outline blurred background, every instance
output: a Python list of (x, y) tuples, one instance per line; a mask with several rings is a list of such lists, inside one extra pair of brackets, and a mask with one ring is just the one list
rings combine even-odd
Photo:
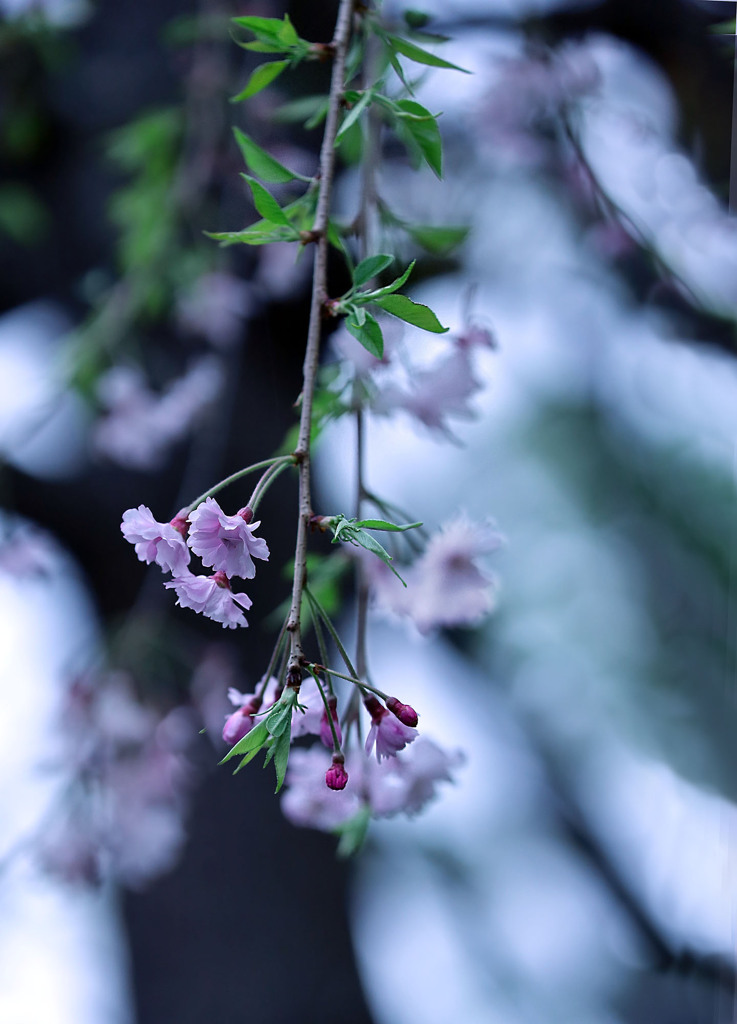
[[(228, 686), (253, 690), (274, 643), (268, 614), (284, 600), (293, 541), (294, 482), (282, 477), (263, 504), (272, 562), (248, 590), (263, 614), (237, 636), (182, 610), (120, 537), (121, 512), (144, 503), (164, 520), (218, 479), (277, 450), (294, 423), (309, 298), (309, 267), (284, 246), (218, 248), (202, 232), (238, 229), (253, 219), (230, 129), (235, 122), (290, 167), (313, 174), (320, 137), (293, 120), (298, 99), (325, 90), (328, 68), (310, 63), (245, 104), (230, 105), (257, 61), (229, 39), (233, 14), (283, 15), (277, 2), (0, 0), (0, 682), (0, 1019), (6, 1024), (240, 1024), (362, 1024), (703, 1024), (736, 1021), (737, 797), (735, 587), (737, 548), (737, 228), (729, 207), (735, 4), (669, 0), (563, 3), (552, 0), (427, 0), (428, 30), (450, 36), (441, 54), (474, 74), (427, 71), (417, 97), (444, 117), (445, 181), (413, 168), (388, 139), (377, 179), (386, 206), (423, 225), (469, 228), (456, 247), (388, 232), (387, 249), (418, 260), (411, 296), (429, 303), (456, 336), (488, 329), (497, 346), (474, 351), (472, 399), (439, 416), (372, 415), (366, 435), (369, 485), (433, 527), (459, 513), (496, 521), (507, 542), (486, 568), (498, 577), (497, 610), (481, 628), (421, 634), (405, 621), (374, 613), (370, 658), (377, 684), (419, 708), (422, 730), (465, 757), (454, 782), (420, 818), (374, 823), (364, 852), (350, 864), (335, 858), (335, 839), (284, 820), (268, 773), (217, 769)], [(349, 506), (354, 485), (343, 419), (326, 427), (316, 453), (319, 510)], [(310, 41), (331, 39), (336, 4), (289, 3), (296, 29)], [(357, 213), (357, 141), (345, 137), (335, 203), (345, 221)], [(402, 339), (419, 367), (432, 367), (443, 344), (407, 327)], [(401, 25), (403, 7), (385, 0), (384, 16)], [(339, 329), (325, 358), (347, 350)], [(347, 287), (336, 260), (330, 293)]]

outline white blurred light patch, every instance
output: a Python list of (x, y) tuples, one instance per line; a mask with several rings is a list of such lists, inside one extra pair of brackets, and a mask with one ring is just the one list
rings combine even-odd
[(90, 416), (80, 397), (64, 381), (59, 363), (59, 338), (69, 330), (70, 324), (58, 308), (47, 302), (37, 302), (14, 310), (0, 317), (0, 450), (7, 461), (29, 474), (48, 479), (62, 478), (76, 474), (84, 467), (86, 459), (86, 435)]
[(0, 563), (0, 681), (3, 709), (0, 725), (0, 819), (3, 824), (0, 845), (0, 1022), (13, 1024), (131, 1024), (132, 1014), (127, 985), (127, 966), (111, 890), (90, 891), (63, 885), (41, 874), (34, 857), (34, 839), (44, 834), (65, 779), (56, 763), (60, 751), (54, 740), (61, 694), (69, 673), (82, 666), (97, 642), (92, 608), (72, 563), (49, 539), (44, 548), (43, 571), (16, 574)]

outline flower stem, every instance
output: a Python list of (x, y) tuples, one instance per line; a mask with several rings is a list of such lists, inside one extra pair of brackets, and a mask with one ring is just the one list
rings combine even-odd
[(268, 490), (279, 476), (292, 463), (291, 456), (289, 461), (281, 462), (269, 467), (259, 480), (247, 504), (255, 515), (258, 506)]
[(304, 591), (312, 609), (313, 615), (321, 618), (329, 632), (349, 672), (355, 681), (358, 675), (335, 628), (327, 614), (318, 601), (311, 592), (308, 587), (304, 587)]
[(315, 681), (324, 705), (329, 726), (331, 731), (333, 742), (333, 753), (339, 753), (341, 749), (340, 742), (338, 738), (332, 713), (326, 696), (323, 688), (320, 682), (318, 674), (313, 665), (307, 666)]
[(310, 485), (310, 442), (313, 402), (319, 358), (321, 327), (326, 292), (329, 211), (335, 160), (335, 138), (337, 133), (340, 104), (345, 86), (345, 64), (350, 37), (354, 0), (341, 0), (333, 42), (334, 58), (325, 129), (320, 156), (319, 189), (313, 230), (318, 238), (314, 259), (312, 297), (303, 372), (303, 384), (299, 435), (294, 457), (299, 467), (299, 507), (291, 605), (287, 628), (291, 634), (288, 673), (293, 678), (300, 672), (303, 659), (301, 631), (301, 604), (306, 575), (307, 534), (312, 513)]
[(285, 466), (296, 463), (293, 455), (287, 455), (285, 456), (278, 456), (259, 462), (237, 471), (211, 487), (192, 502), (186, 506), (186, 513), (190, 512), (209, 497), (217, 493), (232, 483), (255, 471), (281, 463)]

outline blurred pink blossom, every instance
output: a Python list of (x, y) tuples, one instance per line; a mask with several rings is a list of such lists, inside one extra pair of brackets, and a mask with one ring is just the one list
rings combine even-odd
[(242, 330), (243, 320), (250, 315), (253, 303), (251, 289), (247, 283), (226, 272), (210, 272), (199, 277), (185, 294), (180, 295), (177, 304), (177, 316), (180, 325), (185, 331), (203, 336), (214, 348), (229, 349), (237, 342)]
[(349, 753), (346, 758), (347, 782), (344, 789), (335, 792), (325, 785), (325, 775), (332, 763), (329, 753), (317, 745), (307, 750), (296, 749), (291, 752), (287, 776), (287, 788), (282, 799), (282, 811), (293, 824), (331, 831), (355, 815), (367, 803), (373, 817), (389, 817), (402, 813), (410, 816), (419, 812), (435, 795), (438, 782), (453, 782), (452, 772), (465, 762), (461, 751), (447, 752), (427, 738), (421, 737), (406, 750), (389, 759), (377, 762), (356, 751)]
[(107, 411), (99, 420), (93, 433), (93, 446), (98, 453), (124, 466), (146, 470), (160, 466), (172, 445), (184, 438), (219, 394), (223, 381), (223, 373), (218, 359), (212, 356), (198, 360), (182, 377), (170, 382), (160, 395), (149, 388), (140, 369), (122, 366), (113, 367), (98, 382), (98, 398)]
[(497, 550), (503, 544), (503, 538), (490, 523), (474, 523), (464, 515), (458, 515), (431, 538), (423, 555), (411, 567), (401, 570), (408, 586), (404, 589), (376, 559), (364, 561), (377, 606), (411, 618), (422, 634), (439, 627), (473, 625), (494, 608), (496, 585), (495, 577), (483, 573), (476, 563), (479, 557)]

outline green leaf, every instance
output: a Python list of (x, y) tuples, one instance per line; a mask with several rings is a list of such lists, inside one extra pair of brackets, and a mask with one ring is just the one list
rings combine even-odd
[(445, 255), (450, 252), (465, 240), (469, 232), (470, 228), (466, 226), (440, 226), (404, 224), (404, 228), (414, 241), (427, 251), (435, 255)]
[(263, 180), (272, 183), (284, 183), (296, 180), (308, 182), (313, 180), (291, 171), (254, 142), (251, 138), (235, 126), (233, 130), (236, 141), (247, 165), (253, 173)]
[(270, 223), (292, 228), (289, 219), (277, 202), (263, 186), (250, 176), (244, 174), (243, 176), (248, 183), (252, 193), (254, 205), (263, 218)]
[(273, 747), (274, 755), (274, 763), (277, 783), (275, 793), (279, 792), (284, 782), (287, 769), (290, 751), (290, 744), (291, 738), (289, 730), (275, 739)]
[(344, 323), (349, 331), (361, 344), (367, 351), (378, 359), (383, 358), (383, 335), (380, 326), (374, 317), (367, 313), (364, 324), (360, 324), (349, 316)]
[(384, 520), (369, 519), (365, 520), (357, 520), (354, 525), (362, 528), (395, 532), (402, 532), (411, 529), (423, 526), (422, 522), (417, 522), (408, 524), (398, 525)]
[(414, 62), (429, 66), (457, 70), (467, 74), (470, 72), (431, 53), (400, 37), (386, 34), (385, 38), (390, 45), (398, 52)]
[(416, 145), (420, 153), (438, 178), (442, 178), (442, 142), (436, 118), (428, 111), (418, 103), (412, 100), (400, 100), (394, 105), (398, 128)]
[(420, 29), (429, 23), (431, 19), (428, 13), (415, 9), (407, 9), (403, 11), (403, 17), (407, 26), (411, 29)]
[(333, 829), (334, 834), (340, 837), (337, 849), (337, 855), (342, 858), (347, 858), (356, 854), (362, 847), (366, 837), (370, 821), (371, 814), (369, 805), (364, 803), (356, 814)]
[(355, 287), (359, 287), (365, 284), (384, 270), (393, 262), (394, 257), (388, 254), (378, 254), (364, 259), (358, 264), (353, 273), (353, 283)]
[(369, 89), (363, 92), (358, 99), (347, 113), (336, 136), (335, 143), (337, 145), (345, 134), (358, 119), (363, 111), (371, 102), (373, 98), (373, 90)]
[(279, 241), (299, 241), (299, 233), (291, 225), (288, 229), (282, 226), (277, 227), (269, 226), (267, 222), (263, 220), (241, 231), (235, 232), (203, 232), (206, 236), (218, 241), (223, 248), (234, 244), (263, 245)]
[(409, 277), (415, 265), (416, 261), (412, 261), (402, 274), (387, 286), (368, 292), (361, 293), (354, 297), (354, 301), (360, 300), (362, 303), (373, 302), (382, 297), (390, 294), (396, 291), (404, 285)]
[(239, 94), (231, 98), (230, 102), (235, 103), (245, 100), (257, 94), (274, 81), (289, 64), (289, 60), (282, 60), (265, 63), (256, 68), (249, 78), (245, 87)]
[(378, 556), (392, 571), (406, 588), (406, 583), (392, 565), (392, 558), (379, 542), (364, 530), (358, 527), (356, 519), (348, 519), (342, 515), (335, 518), (339, 521), (331, 526), (334, 534), (333, 543), (344, 541), (363, 548)]
[(268, 741), (269, 735), (265, 722), (261, 722), (255, 726), (241, 739), (237, 742), (219, 763), (222, 764), (234, 757), (242, 754), (257, 753), (260, 748)]
[(326, 117), (328, 106), (328, 98), (321, 94), (297, 98), (282, 104), (271, 116), (275, 122), (289, 123), (306, 121), (305, 128), (313, 127)]
[[(385, 45), (383, 53), (384, 57), (392, 67), (407, 91), (410, 95), (414, 95), (414, 91), (410, 83), (405, 75), (404, 70), (395, 52), (389, 43), (384, 39)], [(383, 106), (393, 105), (393, 101), (379, 94), (376, 98)]]
[(309, 49), (309, 43), (300, 39), (289, 18), (286, 14), (284, 19), (267, 18), (251, 16), (232, 18), (233, 23), (248, 30), (256, 37), (256, 41), (244, 44), (236, 40), (243, 48), (256, 52), (293, 52), (303, 56)]
[(376, 304), (385, 311), (406, 322), (432, 333), (445, 333), (450, 329), (441, 325), (433, 311), (425, 305), (414, 302), (405, 295), (388, 295), (376, 300)]
[(274, 705), (265, 721), (266, 727), (271, 736), (277, 738), (290, 728), (291, 718), (293, 709), (297, 701), (297, 693), (291, 688), (284, 691), (279, 701)]

